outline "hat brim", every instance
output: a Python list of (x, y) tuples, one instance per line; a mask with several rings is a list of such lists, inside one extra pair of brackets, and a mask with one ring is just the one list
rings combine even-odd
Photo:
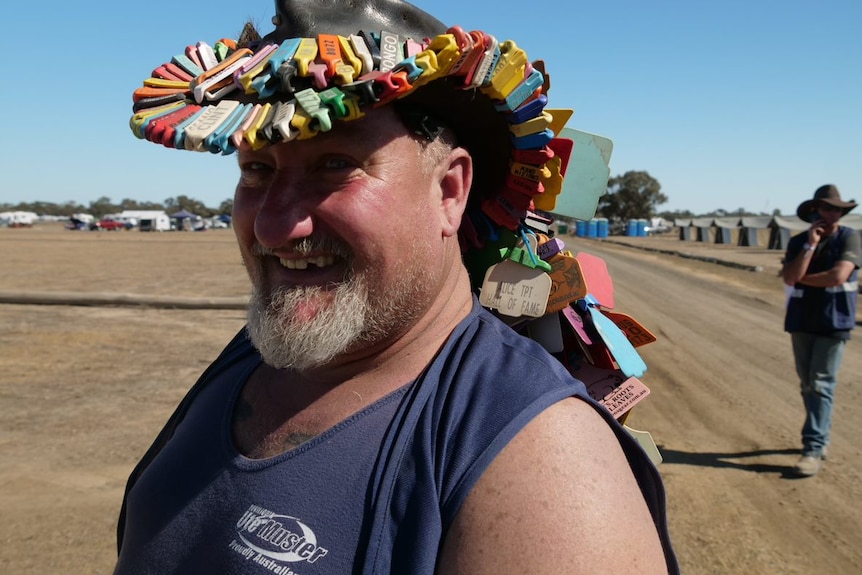
[(842, 217), (857, 207), (857, 203), (853, 201), (848, 202), (826, 198), (820, 199), (812, 199), (802, 202), (797, 209), (797, 216), (802, 220), (808, 223), (812, 223), (816, 219), (819, 205), (825, 203), (841, 208), (842, 212)]

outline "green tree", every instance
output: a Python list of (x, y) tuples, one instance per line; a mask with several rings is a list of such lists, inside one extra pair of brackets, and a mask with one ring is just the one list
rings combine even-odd
[(223, 201), (220, 205), (218, 209), (219, 215), (225, 214), (231, 216), (234, 202), (232, 197)]
[(597, 212), (610, 220), (625, 221), (632, 219), (650, 218), (654, 216), (658, 206), (667, 202), (669, 198), (660, 192), (661, 186), (659, 182), (652, 177), (645, 171), (630, 171), (610, 179), (608, 183), (607, 193), (600, 198)]
[(181, 210), (185, 210), (196, 215), (207, 217), (214, 215), (215, 210), (206, 207), (205, 204), (198, 200), (185, 195), (181, 195), (174, 198), (167, 198), (164, 202), (164, 209), (170, 214)]

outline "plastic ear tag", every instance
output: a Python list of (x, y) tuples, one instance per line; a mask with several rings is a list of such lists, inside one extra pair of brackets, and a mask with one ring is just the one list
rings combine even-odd
[(550, 353), (561, 353), (564, 349), (564, 345), (561, 327), (558, 315), (553, 313), (546, 313), (546, 314), (530, 322), (527, 327), (527, 333), (529, 337), (540, 344)]
[(547, 312), (555, 312), (564, 310), (573, 302), (585, 297), (587, 292), (578, 260), (559, 253), (550, 257), (548, 261), (551, 267), (550, 275), (552, 282), (552, 287), (547, 306)]
[(545, 131), (518, 137), (513, 134), (511, 136), (514, 147), (518, 149), (536, 149), (544, 147), (550, 143), (554, 137), (554, 133), (548, 129), (543, 130)]
[(595, 216), (599, 198), (607, 192), (607, 183), (610, 171), (608, 167), (613, 146), (613, 142), (607, 138), (567, 128), (563, 128), (558, 136), (574, 141), (574, 150), (565, 173), (565, 179), (563, 183), (563, 191), (558, 198), (554, 213), (587, 222)]
[(537, 317), (544, 315), (547, 303), (547, 299), (551, 289), (551, 279), (545, 272), (540, 269), (528, 267), (507, 259), (490, 267), (486, 272), (482, 285), (479, 299), (481, 305), (496, 310), (501, 314), (512, 317), (526, 316)]
[(208, 43), (201, 41), (196, 44), (195, 47), (202, 66), (206, 71), (218, 65), (219, 61), (212, 47)]
[(553, 119), (551, 115), (547, 112), (542, 112), (542, 114), (523, 123), (519, 124), (513, 124), (509, 126), (510, 132), (519, 137), (542, 132), (548, 129), (548, 127)]
[(552, 130), (555, 134), (559, 134), (565, 126), (568, 121), (574, 113), (574, 111), (570, 109), (546, 109), (545, 112), (551, 113), (552, 120), (548, 128)]
[(180, 67), (173, 63), (165, 63), (162, 67), (169, 73), (175, 76), (179, 79), (191, 82), (195, 78)]
[(544, 79), (542, 73), (537, 70), (533, 70), (529, 75), (508, 94), (506, 96), (503, 102), (495, 106), (498, 110), (505, 111), (512, 111), (516, 109), (524, 103), (535, 93), (541, 89)]
[(284, 41), (272, 54), (269, 60), (270, 74), (277, 75), (282, 64), (292, 59), (300, 44), (301, 40), (300, 38), (292, 38)]
[(194, 151), (206, 151), (204, 144), (205, 139), (217, 129), (236, 109), (239, 105), (239, 102), (230, 100), (224, 100), (213, 106), (208, 106), (204, 108), (204, 112), (193, 122), (186, 127), (184, 131), (184, 149)]
[(204, 147), (212, 153), (220, 153), (227, 154), (231, 153), (235, 150), (230, 139), (232, 135), (241, 125), (253, 106), (250, 102), (237, 107), (214, 132), (207, 137), (204, 142)]
[(184, 81), (184, 78), (176, 75), (167, 69), (165, 65), (163, 65), (158, 67), (152, 71), (151, 76), (155, 78), (161, 78), (167, 80)]
[(196, 64), (187, 56), (183, 54), (178, 54), (171, 59), (171, 63), (175, 65), (194, 78), (203, 74), (204, 70)]
[(499, 44), (496, 38), (492, 35), (486, 35), (486, 47), (482, 56), (477, 64), (472, 77), (469, 81), (468, 87), (477, 88), (481, 86), (489, 76), (497, 62), (500, 54)]
[(628, 376), (640, 377), (647, 371), (647, 366), (623, 332), (594, 305), (587, 305), (586, 308), (590, 315), (594, 328), (605, 344), (608, 351), (619, 366), (620, 370)]
[(588, 345), (593, 345), (592, 339), (586, 329), (582, 316), (571, 306), (568, 306), (562, 310), (563, 316), (572, 328), (575, 333), (581, 341)]
[(495, 68), (492, 72), (489, 84), (482, 90), (493, 99), (503, 100), (524, 78), (525, 67), (528, 61), (525, 52), (519, 48), (513, 41), (508, 40), (500, 44), (501, 56)]
[(281, 90), (287, 94), (291, 94), (295, 93), (295, 88), (293, 84), (293, 80), (297, 73), (296, 65), (292, 59), (284, 62), (279, 68), (276, 75), (280, 84)]
[(135, 136), (142, 140), (145, 136), (145, 131), (148, 124), (151, 120), (167, 115), (179, 109), (185, 105), (184, 102), (180, 101), (148, 109), (133, 115), (130, 121), (130, 126)]
[(624, 424), (623, 427), (636, 441), (642, 448), (652, 463), (656, 466), (662, 463), (663, 458), (654, 440), (649, 432), (634, 429)]
[(576, 257), (580, 265), (583, 277), (589, 292), (593, 297), (597, 303), (608, 309), (614, 309), (614, 293), (613, 282), (604, 260), (596, 256), (583, 252), (579, 252)]
[(551, 273), (551, 264), (540, 258), (530, 250), (517, 247), (512, 248), (505, 248), (499, 252), (503, 257), (520, 264), (529, 268), (535, 268), (547, 273)]
[[(460, 51), (453, 35), (449, 34), (443, 34), (437, 36), (432, 40), (427, 49), (417, 56), (417, 64), (424, 68), (426, 72), (413, 84), (421, 85), (446, 75), (457, 60), (460, 55)], [(423, 66), (423, 62), (432, 63), (429, 67)]]
[(228, 45), (223, 39), (215, 43), (213, 47), (213, 51), (218, 61), (222, 61), (228, 56), (232, 49)]
[(537, 255), (544, 260), (548, 261), (552, 257), (562, 252), (565, 247), (564, 242), (558, 238), (548, 238), (546, 235), (538, 234), (539, 240), (536, 250)]
[(547, 95), (539, 94), (535, 99), (529, 100), (519, 107), (506, 115), (507, 121), (511, 124), (520, 124), (538, 116), (542, 113), (548, 101)]
[(274, 143), (282, 141), (291, 141), (299, 136), (299, 131), (294, 127), (293, 122), (296, 112), (296, 103), (292, 99), (291, 101), (278, 103), (271, 123), (268, 128), (268, 133), (266, 127), (264, 132), (270, 141)]
[[(314, 122), (313, 130), (316, 134), (318, 130), (324, 132), (331, 130), (332, 126), (328, 108), (322, 105), (321, 99), (317, 92), (310, 88), (296, 93), (295, 98), (299, 108)], [(313, 135), (312, 131), (306, 132), (300, 129), (301, 133), (299, 139), (304, 139)], [(294, 127), (300, 127), (294, 123)]]
[(237, 85), (241, 87), (246, 94), (251, 94), (255, 92), (252, 87), (253, 80), (262, 73), (268, 66), (270, 56), (278, 49), (278, 45), (274, 44), (270, 44), (262, 48), (252, 57), (243, 64), (240, 68), (236, 69), (233, 75), (233, 80)]
[(355, 51), (351, 42), (347, 37), (338, 35), (337, 38), (344, 62), (352, 67), (354, 71), (354, 77), (360, 76), (363, 72), (363, 63), (362, 61)]
[(581, 361), (578, 365), (568, 367), (571, 375), (583, 382), (589, 395), (595, 400), (604, 405), (615, 419), (620, 418), (649, 395), (649, 390), (641, 381), (634, 377), (627, 377), (621, 370), (600, 368)]
[(260, 110), (250, 125), (243, 130), (243, 138), (253, 150), (258, 150), (266, 145), (265, 136), (261, 136), (261, 131), (264, 124), (271, 121), (273, 113), (273, 108), (272, 104), (267, 102), (261, 106)]
[(639, 347), (657, 341), (657, 337), (629, 315), (621, 313), (609, 311), (602, 309), (602, 313), (614, 322), (623, 332), (634, 347)]
[(311, 38), (302, 38), (293, 58), (295, 59), (298, 75), (305, 77), (309, 76), (309, 65), (313, 63), (318, 53), (318, 46), (316, 41)]
[(202, 70), (206, 70), (204, 67), (196, 48), (194, 45), (190, 45), (185, 48), (184, 53), (187, 58), (198, 67)]
[(531, 181), (532, 182), (538, 182), (544, 178), (550, 176), (550, 172), (546, 170), (543, 166), (525, 164), (518, 162), (510, 162), (510, 172), (513, 176)]
[(564, 178), (566, 176), (568, 164), (574, 147), (574, 143), (571, 139), (556, 137), (547, 145), (553, 152), (554, 156), (559, 157), (561, 162), (560, 171), (561, 174)]
[(242, 123), (243, 124), (230, 135), (231, 141), (234, 148), (239, 148), (241, 145), (244, 138), (244, 134), (250, 129), (259, 115), (262, 109), (262, 105), (258, 103), (253, 105), (249, 113), (245, 117)]
[(389, 71), (404, 58), (399, 35), (384, 30), (380, 32), (380, 63), (378, 69), (383, 72)]
[(345, 94), (335, 86), (319, 93), (319, 97), (321, 102), (332, 111), (335, 117), (340, 118), (347, 116), (348, 111), (344, 103)]
[[(234, 71), (240, 68), (250, 57), (250, 51), (245, 49), (245, 52), (236, 52), (229, 58), (205, 74), (195, 79), (191, 84), (194, 97), (197, 103), (203, 103), (205, 96), (217, 100), (224, 92), (218, 93), (229, 85), (231, 91), (236, 88), (232, 80)], [(220, 85), (221, 82), (226, 82), (226, 85)]]
[(363, 37), (355, 34), (348, 36), (348, 40), (352, 47), (357, 57), (362, 63), (362, 67), (361, 71), (358, 71), (358, 75), (370, 72), (374, 69), (374, 60), (368, 45)]
[(534, 198), (534, 205), (536, 209), (547, 211), (553, 211), (556, 205), (557, 197), (562, 192), (563, 181), (563, 177), (561, 173), (561, 159), (555, 156), (545, 164), (547, 176), (543, 177), (541, 181), (544, 187), (544, 192)]
[(169, 80), (161, 78), (155, 78), (151, 77), (144, 80), (143, 85), (149, 87), (158, 88), (175, 89), (173, 88), (189, 90), (189, 82), (178, 80)]

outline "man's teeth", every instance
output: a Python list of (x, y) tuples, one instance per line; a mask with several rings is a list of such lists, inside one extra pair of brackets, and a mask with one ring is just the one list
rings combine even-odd
[(334, 263), (334, 257), (321, 255), (313, 258), (289, 259), (280, 258), (279, 260), (281, 264), (288, 269), (297, 269), (302, 270), (307, 269), (309, 264), (313, 265), (320, 268), (333, 265)]

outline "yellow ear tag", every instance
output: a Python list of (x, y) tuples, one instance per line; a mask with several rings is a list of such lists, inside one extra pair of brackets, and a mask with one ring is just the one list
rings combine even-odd
[(553, 119), (550, 123), (548, 127), (555, 135), (559, 135), (561, 130), (565, 127), (566, 124), (573, 114), (575, 112), (570, 109), (545, 109), (545, 112), (550, 113)]
[(552, 285), (552, 281), (549, 275), (540, 269), (528, 267), (507, 259), (490, 267), (486, 272), (480, 292), (479, 302), (482, 306), (497, 310), (501, 314), (512, 317), (528, 316), (533, 317), (541, 317), (545, 312)]
[(554, 157), (544, 164), (549, 175), (540, 179), (544, 187), (544, 192), (533, 197), (534, 205), (536, 209), (547, 211), (553, 211), (556, 205), (557, 197), (562, 192), (563, 180), (561, 172), (561, 159), (558, 157)]

